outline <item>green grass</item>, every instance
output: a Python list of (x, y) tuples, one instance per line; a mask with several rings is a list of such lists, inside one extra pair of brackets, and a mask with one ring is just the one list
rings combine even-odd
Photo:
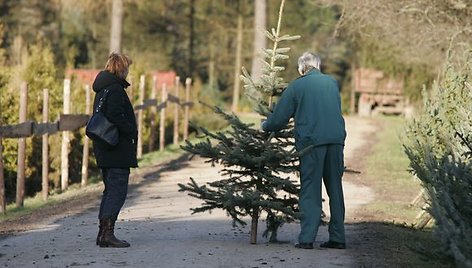
[(141, 159), (139, 159), (138, 163), (139, 167), (145, 167), (151, 165), (152, 165), (158, 162), (162, 162), (174, 159), (183, 154), (184, 152), (180, 147), (180, 145), (175, 145), (171, 144), (173, 145), (169, 145), (162, 151), (154, 151), (143, 155)]
[[(97, 177), (90, 177), (88, 185), (82, 188), (79, 184), (73, 184), (69, 186), (68, 190), (62, 193), (51, 193), (49, 197), (46, 201), (43, 200), (41, 193), (39, 193), (33, 197), (29, 197), (25, 198), (23, 207), (17, 207), (15, 203), (8, 204), (4, 215), (0, 214), (0, 222), (15, 219), (29, 214), (37, 210), (76, 198), (85, 198), (85, 196), (93, 192), (97, 192), (101, 191), (101, 179)], [(169, 145), (162, 151), (154, 151), (143, 155), (143, 157), (138, 161), (139, 167), (145, 167), (154, 164), (171, 160), (180, 156), (185, 152), (177, 145)]]
[[(99, 192), (101, 189), (101, 179), (98, 177), (91, 177), (87, 186), (82, 188), (79, 184), (73, 184), (69, 186), (68, 190), (62, 193), (51, 193), (48, 200), (44, 201), (40, 193), (33, 197), (29, 197), (25, 198), (23, 207), (17, 207), (15, 203), (9, 204), (6, 209), (7, 213), (3, 215), (0, 213), (0, 222), (15, 219), (29, 214), (37, 210), (76, 198), (83, 198), (91, 192)], [(180, 145), (174, 145), (172, 144), (165, 147), (164, 151), (155, 151), (144, 154), (139, 160), (138, 163), (139, 167), (142, 168), (178, 158), (180, 156), (185, 153), (180, 147)], [(253, 114), (240, 114), (241, 121), (255, 123), (255, 128), (260, 122), (260, 118)], [(193, 134), (189, 139), (192, 143), (198, 141)]]
[(23, 207), (17, 207), (15, 203), (9, 204), (6, 209), (7, 213), (3, 215), (0, 215), (0, 222), (15, 219), (26, 215), (36, 210), (49, 206), (67, 201), (72, 199), (85, 197), (87, 195), (94, 192), (99, 192), (100, 188), (97, 183), (98, 179), (95, 178), (90, 180), (90, 184), (84, 187), (80, 187), (80, 184), (74, 184), (70, 186), (68, 190), (60, 194), (56, 193), (51, 193), (46, 201), (43, 200), (41, 193), (39, 193), (33, 197), (25, 198)]
[(367, 157), (365, 171), (365, 177), (368, 182), (368, 185), (374, 189), (376, 195), (382, 198), (376, 198), (372, 203), (367, 206), (367, 209), (382, 213), (386, 221), (404, 222), (410, 224), (414, 222), (416, 214), (420, 212), (420, 208), (409, 207), (410, 202), (414, 199), (421, 189), (420, 182), (408, 171), (409, 167), (409, 160), (403, 150), (401, 138), (404, 129), (405, 119), (398, 117), (381, 117), (375, 118), (382, 127), (380, 131), (377, 135), (375, 144), (373, 145), (371, 154)]
[[(91, 177), (87, 186), (82, 188), (79, 184), (73, 184), (69, 186), (68, 190), (62, 193), (51, 193), (48, 200), (44, 201), (40, 193), (33, 197), (29, 197), (25, 198), (23, 207), (17, 207), (15, 203), (9, 204), (6, 209), (7, 213), (3, 215), (0, 214), (0, 222), (15, 219), (29, 214), (37, 210), (76, 198), (83, 198), (92, 192), (99, 192), (101, 189), (101, 179), (97, 177)], [(142, 168), (178, 158), (180, 156), (185, 153), (180, 147), (180, 145), (174, 145), (172, 144), (165, 147), (165, 150), (161, 151), (154, 151), (143, 155), (141, 159), (138, 162), (140, 168)], [(260, 125), (260, 118), (257, 114), (249, 113), (243, 113), (239, 115), (243, 122), (254, 123), (256, 128)], [(190, 142), (196, 142), (197, 140), (193, 134), (190, 138)]]
[(256, 113), (239, 113), (237, 114), (241, 121), (245, 122), (246, 123), (250, 123), (254, 124), (253, 128), (259, 128), (261, 123), (261, 119), (263, 119), (263, 117)]
[[(422, 188), (419, 180), (415, 179), (409, 171), (409, 160), (403, 150), (402, 141), (402, 135), (406, 121), (399, 117), (378, 117), (373, 118), (381, 127), (375, 137), (374, 143), (369, 154), (364, 161), (362, 183), (372, 188), (375, 194), (374, 200), (361, 209), (361, 214), (368, 215), (366, 224), (370, 230), (368, 236), (370, 242), (361, 249), (365, 251), (371, 250), (381, 252), (386, 267), (453, 267), (451, 260), (444, 255), (439, 242), (434, 237), (431, 229), (419, 230), (413, 227), (416, 216), (422, 209), (417, 206), (410, 207), (411, 201), (415, 198)], [(361, 257), (360, 264), (364, 261)]]

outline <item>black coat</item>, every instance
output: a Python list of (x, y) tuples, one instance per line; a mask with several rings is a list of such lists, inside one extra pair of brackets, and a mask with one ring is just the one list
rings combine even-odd
[(96, 93), (94, 103), (94, 112), (98, 104), (99, 100), (104, 93), (104, 89), (108, 89), (107, 99), (102, 108), (107, 118), (116, 125), (119, 131), (119, 141), (117, 145), (111, 148), (99, 141), (93, 141), (93, 149), (96, 159), (98, 167), (105, 168), (122, 168), (137, 167), (137, 158), (136, 154), (137, 148), (137, 137), (138, 131), (133, 107), (125, 91), (130, 84), (126, 81), (107, 71), (101, 71), (97, 76), (93, 84), (93, 89)]

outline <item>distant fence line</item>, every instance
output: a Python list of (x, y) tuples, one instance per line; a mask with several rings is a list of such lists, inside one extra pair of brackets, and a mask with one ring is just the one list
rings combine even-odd
[[(56, 122), (49, 122), (49, 89), (43, 89), (43, 122), (37, 122), (26, 120), (27, 110), (27, 86), (25, 82), (21, 83), (20, 90), (20, 111), (18, 124), (0, 126), (0, 213), (6, 213), (5, 183), (4, 176), (3, 151), (3, 138), (10, 138), (18, 139), (18, 155), (16, 201), (17, 207), (22, 207), (24, 202), (25, 178), (26, 138), (34, 136), (42, 136), (42, 198), (47, 201), (49, 190), (49, 159), (48, 136), (61, 132), (63, 136), (61, 151), (61, 191), (68, 190), (68, 175), (69, 166), (68, 159), (70, 139), (69, 132), (83, 128), (87, 124), (91, 111), (91, 103), (90, 85), (85, 84), (86, 98), (85, 114), (70, 114), (70, 79), (64, 79), (63, 111)], [(150, 99), (144, 99), (145, 93), (145, 75), (140, 75), (138, 105), (133, 106), (137, 115), (138, 133), (138, 143), (137, 154), (138, 158), (142, 157), (143, 142), (142, 137), (144, 116), (143, 111), (150, 108), (150, 137), (148, 145), (149, 152), (155, 149), (154, 141), (156, 137), (157, 127), (157, 116), (159, 112), (159, 150), (164, 150), (165, 144), (165, 127), (166, 109), (170, 103), (174, 104), (174, 115), (173, 144), (179, 144), (179, 108), (183, 108), (183, 140), (187, 139), (190, 113), (190, 107), (194, 104), (190, 100), (191, 78), (185, 79), (185, 99), (178, 98), (181, 88), (180, 77), (176, 77), (171, 89), (167, 89), (167, 84), (162, 82), (160, 102), (158, 98), (157, 79), (154, 74), (150, 97)], [(87, 185), (88, 176), (89, 140), (84, 134), (84, 144), (81, 173), (81, 186)], [(170, 91), (176, 95), (170, 94)]]

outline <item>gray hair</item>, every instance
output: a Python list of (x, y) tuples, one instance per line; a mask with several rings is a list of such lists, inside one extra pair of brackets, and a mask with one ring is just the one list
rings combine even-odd
[(308, 52), (304, 52), (303, 55), (298, 58), (298, 70), (301, 76), (305, 74), (309, 71), (314, 68), (320, 70), (320, 68), (321, 60), (319, 56), (313, 53)]

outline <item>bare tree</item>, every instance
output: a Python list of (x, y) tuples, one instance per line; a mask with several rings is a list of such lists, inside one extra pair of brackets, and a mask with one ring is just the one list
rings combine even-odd
[(399, 0), (395, 1), (385, 0), (317, 0), (318, 3), (342, 6), (345, 11), (340, 26), (347, 34), (354, 36), (357, 40), (373, 42), (382, 50), (391, 51), (395, 59), (406, 64), (422, 64), (433, 67), (441, 66), (445, 58), (445, 51), (453, 51), (456, 58), (464, 57), (462, 52), (469, 50), (472, 42), (472, 6), (466, 4), (467, 0), (445, 0), (441, 1), (427, 0)]
[(243, 18), (241, 14), (239, 14), (237, 20), (237, 31), (236, 44), (235, 67), (234, 81), (233, 90), (232, 111), (237, 112), (238, 107), (239, 103), (240, 93), (241, 82), (240, 84), (241, 64), (242, 51), (243, 39)]
[(262, 68), (263, 60), (262, 51), (266, 46), (267, 40), (264, 31), (267, 27), (266, 26), (266, 0), (254, 0), (255, 7), (254, 20), (254, 37), (253, 54), (251, 72), (251, 77), (256, 81), (259, 79), (262, 73)]
[(122, 33), (123, 13), (123, 0), (113, 0), (112, 5), (111, 31), (110, 32), (110, 48), (109, 52), (120, 52), (121, 50), (121, 37)]

